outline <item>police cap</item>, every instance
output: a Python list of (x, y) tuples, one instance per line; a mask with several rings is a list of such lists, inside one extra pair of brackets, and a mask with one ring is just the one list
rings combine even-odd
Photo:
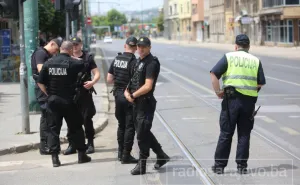
[(249, 46), (250, 45), (250, 41), (248, 36), (245, 34), (239, 34), (241, 35), (237, 35), (236, 40), (236, 42), (235, 43), (240, 46)]
[(147, 37), (143, 37), (139, 38), (139, 39), (137, 43), (138, 47), (139, 45), (142, 46), (151, 46), (151, 42), (149, 38)]
[(57, 38), (50, 40), (54, 42), (59, 46), (57, 47), (61, 47), (61, 45), (63, 41), (61, 37), (59, 37)]
[(78, 44), (83, 42), (82, 41), (79, 37), (76, 36), (71, 38), (71, 42), (74, 44)]
[(127, 38), (126, 43), (127, 45), (132, 46), (136, 46), (137, 45), (137, 41), (136, 37), (131, 36)]

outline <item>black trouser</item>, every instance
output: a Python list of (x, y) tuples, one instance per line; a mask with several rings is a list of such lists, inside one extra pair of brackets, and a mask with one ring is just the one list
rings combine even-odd
[(160, 144), (157, 140), (156, 138), (151, 131), (154, 114), (156, 107), (156, 101), (154, 97), (152, 95), (152, 97), (137, 99), (133, 107), (133, 111), (135, 122), (135, 127), (137, 134), (138, 145), (140, 150), (140, 157), (144, 158), (148, 158), (149, 156), (150, 148), (152, 149), (154, 153), (158, 155), (162, 153), (162, 149)]
[(228, 162), (229, 157), (231, 148), (232, 138), (234, 134), (236, 125), (237, 125), (238, 141), (236, 155), (236, 162), (238, 165), (238, 167), (247, 167), (247, 162), (249, 157), (250, 137), (251, 132), (254, 124), (254, 120), (251, 120), (252, 115), (255, 108), (255, 103), (252, 99), (239, 97), (227, 99), (225, 98), (222, 102), (222, 110), (220, 116), (220, 131), (221, 131), (218, 142), (215, 154), (215, 165), (218, 167), (226, 167)]
[(37, 85), (35, 87), (35, 94), (38, 102), (40, 106), (41, 111), (40, 126), (40, 142), (42, 150), (46, 145), (47, 141), (47, 138), (49, 130), (47, 126), (46, 119), (46, 114), (47, 100), (47, 96), (41, 91)]
[[(96, 111), (93, 99), (92, 94), (86, 92), (86, 93), (81, 96), (78, 101), (78, 103), (77, 105), (83, 117), (83, 122), (85, 133), (85, 137), (89, 140), (93, 140), (94, 138), (95, 132), (92, 119), (93, 117), (96, 113)], [(67, 135), (67, 136), (70, 143), (72, 143), (72, 141), (70, 138), (70, 134), (69, 129)]]
[(114, 92), (115, 98), (115, 116), (118, 121), (118, 123), (117, 138), (119, 147), (119, 151), (126, 151), (131, 152), (134, 140), (135, 131), (134, 126), (132, 110), (132, 104), (129, 103), (126, 99), (124, 95), (124, 91), (122, 90), (117, 90)]
[(50, 130), (48, 138), (48, 145), (50, 149), (50, 153), (60, 153), (60, 141), (59, 137), (63, 119), (64, 118), (67, 124), (70, 135), (69, 137), (73, 142), (75, 148), (80, 151), (85, 151), (85, 143), (84, 132), (82, 126), (83, 117), (76, 105), (72, 101), (68, 101), (58, 96), (53, 95), (48, 97), (47, 120), (47, 124)]

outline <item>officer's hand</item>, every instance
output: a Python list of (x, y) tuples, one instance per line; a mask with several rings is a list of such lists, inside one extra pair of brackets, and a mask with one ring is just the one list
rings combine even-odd
[(219, 99), (223, 99), (224, 93), (224, 91), (222, 91), (218, 93), (215, 94), (217, 95)]
[(71, 56), (72, 58), (77, 60), (81, 60), (83, 59), (73, 56)]
[(89, 89), (93, 87), (94, 83), (91, 81), (86, 81), (84, 84), (84, 88)]
[(129, 101), (131, 103), (135, 102), (133, 101), (135, 100), (130, 97), (130, 94), (127, 89), (126, 91), (125, 89), (124, 94), (124, 95), (128, 102)]

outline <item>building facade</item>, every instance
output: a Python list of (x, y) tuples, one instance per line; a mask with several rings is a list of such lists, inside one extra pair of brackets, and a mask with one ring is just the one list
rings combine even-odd
[(234, 22), (232, 25), (232, 19), (226, 24), (233, 27), (233, 37), (228, 37), (232, 40), (236, 35), (241, 34), (247, 34), (249, 37), (250, 41), (252, 45), (260, 45), (261, 43), (261, 24), (259, 15), (259, 11), (261, 8), (261, 0), (234, 0), (231, 4), (233, 7), (233, 12)]
[(192, 36), (192, 40), (200, 42), (203, 42), (204, 40), (204, 0), (192, 0)]
[(209, 22), (210, 16), (210, 0), (204, 0), (204, 36), (203, 38), (205, 42), (209, 42), (210, 40), (210, 26)]
[(191, 21), (192, 12), (191, 7), (191, 0), (178, 0), (178, 4), (179, 24), (179, 34), (180, 32), (179, 39), (182, 40), (191, 40), (192, 33), (191, 30), (192, 26)]
[(300, 31), (300, 4), (299, 0), (278, 0), (274, 1), (266, 0), (262, 0), (262, 9), (258, 12), (261, 20), (262, 32), (262, 44), (272, 46), (292, 46), (299, 45)]
[(210, 30), (209, 28), (210, 34), (210, 41), (216, 43), (224, 43), (225, 41), (225, 15), (224, 0), (211, 0), (209, 5), (210, 7), (210, 16), (209, 20)]
[(180, 38), (180, 22), (178, 10), (178, 0), (169, 0), (165, 6), (166, 7), (167, 5), (167, 12), (166, 10), (168, 16), (166, 16), (165, 23), (166, 24), (168, 28), (168, 33), (165, 35), (167, 36), (169, 40), (179, 40)]

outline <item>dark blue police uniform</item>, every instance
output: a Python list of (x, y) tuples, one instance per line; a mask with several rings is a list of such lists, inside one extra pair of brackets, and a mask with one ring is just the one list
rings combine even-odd
[(44, 64), (39, 76), (38, 83), (43, 84), (47, 86), (48, 99), (47, 101), (48, 105), (47, 110), (47, 122), (50, 132), (48, 138), (48, 143), (54, 167), (60, 166), (60, 162), (58, 158), (58, 154), (60, 151), (60, 141), (59, 137), (63, 119), (64, 118), (67, 124), (70, 134), (72, 141), (74, 141), (75, 148), (79, 151), (78, 154), (78, 163), (88, 162), (91, 160), (85, 153), (85, 141), (84, 134), (82, 126), (83, 119), (82, 115), (77, 107), (74, 103), (73, 100), (75, 93), (75, 86), (78, 74), (85, 66), (83, 62), (73, 59), (67, 54), (62, 53), (56, 56), (49, 60)]
[[(230, 152), (231, 148), (232, 138), (234, 134), (237, 125), (238, 140), (238, 144), (236, 154), (236, 161), (239, 170), (246, 170), (247, 166), (247, 162), (249, 157), (250, 137), (251, 132), (254, 124), (254, 120), (252, 115), (255, 109), (255, 104), (257, 101), (257, 97), (247, 96), (240, 93), (234, 90), (234, 95), (230, 97), (225, 95), (222, 104), (222, 108), (220, 116), (220, 131), (221, 131), (215, 153), (215, 164), (213, 167), (213, 171), (216, 173), (223, 173), (224, 169), (227, 165)], [(212, 69), (210, 72), (215, 74), (218, 79), (227, 71), (228, 65), (226, 56), (224, 56)], [(263, 85), (266, 83), (264, 74), (261, 62), (259, 62), (258, 72), (257, 77), (257, 84)], [(246, 40), (250, 45), (250, 42), (247, 36), (242, 35), (237, 37), (237, 44), (243, 43)], [(241, 50), (239, 51), (248, 52), (245, 50)]]

